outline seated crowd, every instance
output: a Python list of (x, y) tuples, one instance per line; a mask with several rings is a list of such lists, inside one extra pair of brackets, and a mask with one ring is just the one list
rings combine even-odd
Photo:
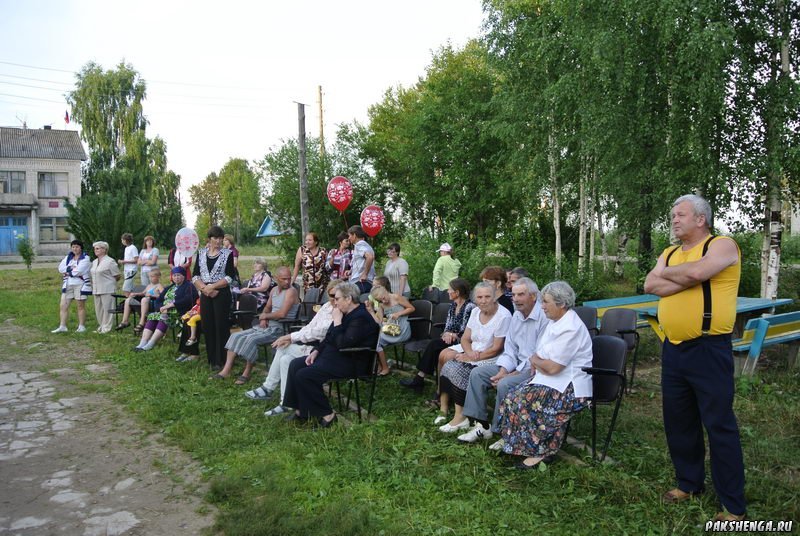
[[(385, 376), (391, 373), (384, 349), (409, 341), (415, 307), (409, 299), (408, 265), (400, 256), (400, 245), (390, 245), (385, 276), (375, 277), (375, 254), (358, 225), (350, 228), (329, 252), (320, 246), (316, 233), (309, 233), (297, 252), (294, 269), (282, 265), (271, 275), (263, 258), (254, 260), (252, 279), (240, 284), (234, 240), (217, 226), (209, 228), (206, 245), (191, 259), (170, 251), (170, 280), (163, 285), (153, 237), (146, 237), (142, 253), (138, 253), (130, 235), (122, 235), (125, 257), (117, 263), (106, 258), (108, 243), (95, 243), (95, 268), (77, 239), (59, 268), (63, 276), (61, 323), (54, 332), (66, 331), (70, 301), (78, 301), (80, 331), (85, 331), (85, 302), (96, 274), (98, 289), (112, 286), (124, 273), (122, 319), (115, 329), (127, 329), (135, 312), (140, 318), (133, 331), (141, 337), (134, 351), (150, 351), (172, 326), (180, 331), (178, 362), (195, 361), (199, 355), (199, 337), (202, 333), (213, 381), (231, 377), (237, 357), (245, 359), (244, 368), (234, 383), (241, 386), (249, 381), (261, 347), (269, 347), (275, 353), (263, 384), (245, 393), (252, 400), (269, 400), (280, 387), (279, 403), (264, 413), (268, 416), (285, 414), (287, 421), (315, 421), (320, 428), (328, 428), (338, 419), (322, 387), (328, 382), (369, 373), (377, 352), (376, 375)], [(399, 383), (421, 394), (426, 377), (438, 374), (437, 396), (432, 402), (440, 412), (433, 422), (441, 433), (459, 433), (458, 441), (472, 443), (498, 436), (489, 448), (520, 457), (517, 467), (525, 470), (550, 459), (559, 449), (571, 416), (588, 406), (592, 391), (591, 377), (581, 369), (592, 365), (592, 339), (573, 309), (576, 294), (565, 281), (554, 281), (541, 290), (522, 267), (507, 271), (497, 266), (485, 267), (474, 290), (459, 274), (450, 244), (442, 244), (430, 292), (446, 292), (450, 306), (440, 335), (420, 352), (415, 375)], [(325, 292), (309, 322), (293, 332), (287, 326), (297, 322), (302, 300), (297, 278), (302, 277), (303, 295), (313, 288)], [(231, 313), (246, 296), (254, 296), (257, 324), (231, 333)], [(107, 305), (96, 307), (100, 334), (111, 330)], [(143, 288), (133, 289), (136, 267), (140, 265)], [(492, 391), (494, 412), (488, 411)]]

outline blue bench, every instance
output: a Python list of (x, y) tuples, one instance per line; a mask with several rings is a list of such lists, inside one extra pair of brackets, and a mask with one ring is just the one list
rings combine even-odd
[[(607, 310), (618, 308), (624, 308), (637, 310), (650, 308), (657, 309), (659, 300), (658, 296), (651, 294), (640, 295), (589, 301), (583, 302), (583, 306), (597, 309), (598, 327), (602, 317)], [(637, 325), (637, 329), (647, 327), (649, 324), (647, 320), (640, 315)]]
[(737, 370), (741, 362), (741, 374), (746, 375), (753, 375), (760, 355), (763, 348), (780, 344), (789, 344), (788, 363), (790, 369), (796, 365), (798, 350), (800, 346), (800, 311), (767, 316), (760, 318), (755, 318), (748, 321), (741, 338), (733, 341), (733, 349), (736, 354), (747, 353), (746, 357), (737, 359)]

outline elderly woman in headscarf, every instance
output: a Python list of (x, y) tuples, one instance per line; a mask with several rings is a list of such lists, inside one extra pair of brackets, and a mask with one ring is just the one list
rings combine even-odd
[(104, 241), (96, 241), (93, 246), (96, 257), (91, 266), (90, 271), (92, 282), (92, 292), (94, 297), (95, 311), (98, 326), (96, 333), (109, 333), (113, 327), (113, 315), (114, 301), (113, 294), (116, 288), (116, 283), (120, 279), (121, 274), (116, 262), (108, 256), (109, 244)]
[(163, 337), (170, 325), (174, 326), (179, 324), (181, 316), (192, 307), (198, 297), (197, 289), (187, 280), (185, 269), (178, 265), (171, 270), (171, 277), (172, 283), (164, 289), (155, 301), (152, 312), (148, 314), (140, 342), (133, 351), (150, 351), (159, 340)]
[(545, 329), (530, 360), (533, 376), (531, 380), (511, 390), (500, 405), (500, 416), (499, 423), (502, 439), (491, 448), (524, 458), (515, 465), (519, 469), (531, 469), (542, 463), (550, 463), (560, 447), (571, 417), (588, 406), (592, 395), (592, 378), (581, 369), (592, 365), (592, 342), (587, 328), (572, 308), (575, 303), (575, 292), (565, 281), (555, 281), (542, 288), (542, 308), (550, 322)]

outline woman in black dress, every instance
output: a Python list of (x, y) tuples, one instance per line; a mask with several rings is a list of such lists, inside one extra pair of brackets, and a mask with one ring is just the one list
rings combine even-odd
[(231, 251), (222, 247), (224, 232), (220, 226), (212, 226), (207, 233), (208, 245), (198, 251), (193, 273), (192, 282), (200, 294), (200, 313), (209, 364), (215, 370), (221, 369), (225, 361), (226, 352), (225, 348), (230, 332), (229, 316), (232, 300), (230, 289), (230, 284), (236, 274)]

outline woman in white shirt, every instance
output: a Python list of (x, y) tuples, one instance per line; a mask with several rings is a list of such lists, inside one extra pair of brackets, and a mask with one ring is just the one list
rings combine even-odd
[(154, 245), (154, 237), (149, 235), (143, 239), (143, 248), (139, 253), (138, 263), (141, 267), (140, 274), (142, 284), (146, 285), (150, 282), (148, 274), (151, 270), (158, 267), (159, 250)]
[(592, 395), (592, 381), (590, 375), (581, 369), (592, 365), (592, 340), (586, 327), (572, 308), (575, 302), (575, 292), (565, 281), (555, 281), (542, 288), (542, 307), (546, 316), (552, 321), (546, 328), (530, 361), (534, 376), (529, 382), (511, 390), (500, 406), (500, 427), (502, 439), (489, 448), (525, 458), (516, 464), (517, 469), (532, 469), (542, 462), (550, 463), (562, 444), (571, 417), (588, 406)]
[(494, 364), (498, 357), (503, 351), (506, 334), (511, 320), (511, 314), (497, 302), (494, 284), (482, 282), (474, 287), (474, 301), (477, 307), (473, 309), (460, 343), (445, 350), (440, 355), (440, 361), (445, 360), (439, 379), (440, 403), (440, 415), (435, 419), (434, 424), (445, 422), (451, 398), (455, 406), (455, 413), (453, 419), (439, 427), (440, 432), (450, 433), (469, 428), (470, 424), (469, 419), (463, 415), (463, 410), (470, 373), (476, 367)]

